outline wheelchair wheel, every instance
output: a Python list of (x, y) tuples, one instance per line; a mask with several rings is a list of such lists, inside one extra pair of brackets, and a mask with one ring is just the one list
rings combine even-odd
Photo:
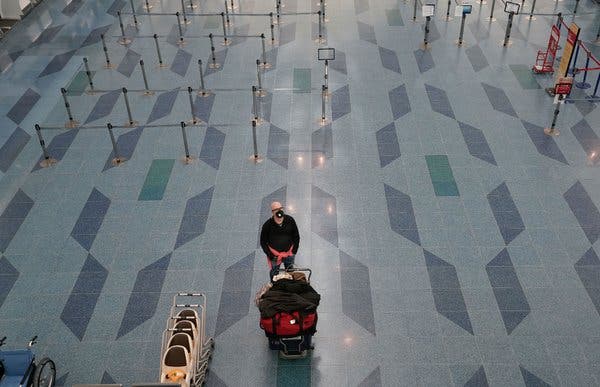
[(34, 374), (33, 383), (33, 387), (50, 387), (54, 386), (56, 375), (56, 370), (54, 362), (46, 357), (41, 359), (37, 365)]

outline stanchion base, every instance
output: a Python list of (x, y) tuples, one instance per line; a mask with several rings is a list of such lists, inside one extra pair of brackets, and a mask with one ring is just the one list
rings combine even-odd
[(591, 84), (582, 82), (578, 82), (580, 83), (576, 83), (575, 86), (580, 89), (587, 89), (591, 87)]
[(188, 42), (184, 41), (181, 40), (177, 42), (177, 45), (181, 47), (185, 46), (187, 43)]
[(264, 160), (264, 158), (262, 156), (258, 155), (251, 155), (248, 160), (256, 164), (262, 163)]
[(189, 126), (196, 126), (204, 124), (204, 122), (200, 119), (196, 117), (195, 117), (191, 120), (186, 121), (186, 125)]
[(221, 67), (221, 65), (220, 64), (215, 62), (210, 62), (212, 63), (209, 63), (208, 67), (212, 69), (217, 69)]
[(271, 64), (267, 62), (265, 64), (264, 62), (259, 64), (259, 67), (263, 69), (268, 69), (272, 67), (272, 65)]
[(74, 120), (70, 120), (66, 122), (64, 126), (66, 127), (64, 128), (68, 128), (70, 129), (75, 128), (80, 126), (80, 123), (78, 121)]
[(120, 157), (116, 158), (114, 158), (111, 160), (111, 164), (114, 166), (118, 166), (123, 164), (126, 160), (126, 158)]
[(123, 37), (119, 39), (118, 40), (117, 42), (122, 45), (128, 45), (133, 41), (129, 38)]
[(318, 123), (321, 126), (325, 126), (329, 124), (331, 122), (326, 118), (319, 118)]
[(257, 126), (259, 126), (263, 124), (264, 123), (266, 122), (261, 118), (259, 117), (253, 117), (253, 119), (256, 123)]
[(151, 96), (155, 94), (155, 92), (153, 91), (147, 90), (143, 92), (143, 95), (147, 96)]
[(196, 159), (196, 157), (192, 156), (186, 156), (181, 159), (181, 162), (186, 165), (192, 164)]
[(504, 40), (500, 41), (499, 44), (502, 47), (508, 47), (512, 45), (513, 43), (512, 39), (509, 39), (507, 43), (505, 45)]
[(153, 5), (151, 4), (147, 5), (149, 6), (144, 6), (145, 9), (149, 12), (153, 7)]
[(110, 63), (106, 64), (106, 62), (103, 67), (105, 69), (113, 69), (117, 67), (114, 64)]
[(259, 90), (255, 92), (255, 95), (259, 97), (264, 97), (269, 94), (268, 93), (266, 90), (262, 89), (263, 90)]
[(164, 64), (160, 64), (156, 67), (159, 69), (166, 69), (170, 67), (168, 64), (162, 63)]
[(200, 90), (197, 92), (197, 96), (204, 97), (204, 98), (208, 97), (213, 94), (212, 93), (210, 90)]
[(428, 44), (422, 43), (420, 45), (421, 50), (425, 51), (430, 50), (431, 50), (431, 46), (428, 42)]
[(43, 160), (39, 162), (40, 167), (45, 168), (49, 167), (59, 162), (55, 159), (53, 158), (49, 158)]
[(234, 23), (230, 21), (231, 22), (227, 22), (225, 23), (227, 27), (231, 27), (234, 26)]
[(96, 91), (94, 90), (87, 90), (84, 92), (88, 95), (95, 95), (96, 93)]
[(139, 123), (138, 121), (129, 121), (124, 124), (124, 127), (128, 127), (131, 128), (136, 127), (140, 124)]
[(487, 4), (487, 1), (483, 0), (484, 1), (480, 1), (479, 4), (479, 5), (483, 5)]
[(454, 41), (454, 42), (457, 46), (461, 47), (465, 45), (465, 41), (463, 40), (462, 42), (458, 40)]
[(231, 40), (226, 40), (225, 42), (225, 40), (221, 42), (221, 45), (226, 46), (231, 45)]
[(560, 132), (558, 129), (546, 128), (545, 127), (544, 132), (545, 134), (549, 136), (557, 136), (561, 133)]
[(446, 20), (444, 21), (449, 21), (453, 20), (453, 17), (449, 16), (448, 16), (444, 18)]
[(320, 38), (315, 39), (315, 42), (319, 44), (325, 44), (327, 42), (326, 38), (322, 37)]
[(532, 17), (528, 17), (529, 22), (530, 21), (534, 21), (538, 19), (534, 16), (530, 16)]
[(497, 20), (495, 17), (487, 17), (483, 19), (486, 21), (493, 22)]
[(278, 41), (276, 40), (271, 40), (270, 39), (269, 44), (274, 46), (278, 44)]
[(196, 4), (192, 4), (187, 6), (189, 7), (187, 8), (194, 9), (198, 8), (198, 5)]

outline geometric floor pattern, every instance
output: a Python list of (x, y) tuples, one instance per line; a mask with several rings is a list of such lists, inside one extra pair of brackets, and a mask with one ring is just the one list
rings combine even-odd
[[(217, 339), (207, 386), (600, 386), (600, 108), (592, 95), (599, 72), (588, 73), (589, 88), (574, 88), (572, 103), (562, 105), (557, 121), (561, 136), (547, 137), (542, 130), (550, 124), (554, 107), (544, 89), (552, 85), (553, 76), (531, 73), (538, 49), (544, 49), (558, 11), (581, 27), (580, 39), (600, 58), (597, 37), (600, 8), (593, 0), (537, 1), (534, 20), (528, 17), (533, 2), (524, 2), (524, 14), (514, 16), (509, 47), (502, 46), (507, 21), (502, 2), (475, 2), (465, 21), (463, 46), (457, 46), (461, 17), (446, 18), (446, 4), (440, 1), (429, 26), (429, 48), (422, 49), (425, 20), (412, 2), (388, 0), (328, 1), (319, 43), (318, 1), (283, 0), (279, 19), (272, 0), (237, 1), (227, 33), (230, 45), (223, 45), (222, 1), (206, 0), (193, 11), (218, 15), (199, 16), (186, 9), (189, 24), (176, 25), (180, 2), (151, 1), (153, 16), (144, 15), (145, 2), (133, 0), (139, 24), (135, 26), (127, 0), (44, 0), (0, 41), (0, 332), (8, 337), (7, 348), (18, 348), (38, 334), (38, 355), (51, 357), (57, 364), (57, 384), (157, 382), (161, 336), (175, 291), (198, 291), (207, 294), (207, 333)], [(268, 279), (267, 263), (256, 239), (273, 200), (282, 201), (299, 226), (301, 238), (296, 264), (313, 269), (312, 284), (322, 297), (312, 356), (298, 361), (281, 360), (267, 345), (252, 298)], [(328, 93), (323, 106), (324, 63), (316, 60), (319, 47), (336, 47), (336, 58), (328, 63)], [(55, 165), (46, 169), (35, 124)], [(71, 125), (60, 89), (65, 88), (71, 114), (81, 127)], [(129, 43), (122, 46), (117, 12), (121, 13)], [(265, 95), (252, 97), (258, 74)], [(587, 60), (581, 50), (574, 66), (582, 68)], [(251, 120), (259, 115), (254, 144)], [(264, 162), (250, 163), (255, 148)], [(263, 59), (263, 33), (267, 68), (256, 67)], [(91, 90), (83, 58), (90, 64)], [(144, 61), (149, 93), (139, 63)], [(270, 11), (278, 22), (270, 31)], [(582, 72), (574, 81), (584, 87)], [(495, 20), (488, 21), (493, 3)]]

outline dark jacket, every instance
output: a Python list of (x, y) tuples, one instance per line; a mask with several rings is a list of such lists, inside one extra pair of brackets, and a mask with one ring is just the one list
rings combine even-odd
[(274, 316), (277, 312), (291, 312), (296, 311), (308, 313), (316, 311), (320, 301), (320, 295), (307, 283), (303, 281), (298, 281), (283, 279), (273, 282), (273, 286), (266, 292), (262, 296), (259, 303), (259, 309), (261, 314), (261, 318), (266, 318)]
[(296, 254), (299, 246), (300, 237), (298, 229), (294, 218), (286, 214), (281, 225), (277, 224), (272, 216), (263, 224), (260, 237), (260, 241), (261, 247), (264, 252), (269, 258), (273, 258), (273, 255), (269, 249), (269, 246), (280, 252), (288, 251), (293, 244), (292, 254)]

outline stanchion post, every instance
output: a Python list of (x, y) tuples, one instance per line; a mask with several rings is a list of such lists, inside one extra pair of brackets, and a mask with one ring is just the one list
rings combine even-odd
[(266, 54), (266, 50), (265, 37), (264, 33), (261, 33), (260, 38), (261, 38), (262, 54), (262, 60), (261, 67), (265, 69), (270, 68), (271, 66), (267, 61)]
[(187, 16), (185, 8), (184, 0), (181, 0), (181, 13), (183, 16), (183, 23), (187, 25), (188, 24), (190, 24), (190, 22), (187, 18)]
[(413, 15), (413, 21), (416, 21), (417, 13), (417, 1), (419, 0), (414, 0)]
[(105, 38), (104, 34), (102, 34), (100, 35), (103, 48), (103, 50), (105, 58), (105, 63), (104, 68), (109, 69), (115, 68), (114, 67), (110, 61), (109, 55), (108, 54), (108, 50), (106, 45)]
[(256, 128), (257, 124), (256, 120), (252, 120), (251, 122), (252, 126), (253, 149), (253, 153), (250, 157), (250, 161), (254, 162), (255, 163), (259, 163), (262, 161), (262, 157), (258, 154), (257, 141)]
[(130, 106), (127, 94), (128, 90), (124, 87), (123, 86), (122, 90), (126, 107), (128, 118), (128, 122), (124, 123), (126, 127), (133, 127), (137, 126), (138, 122), (134, 120), (133, 120)]
[(153, 37), (155, 44), (157, 55), (159, 63), (159, 68), (164, 68), (168, 67), (163, 63), (163, 61), (162, 57), (158, 40), (158, 35), (154, 33)]
[(277, 20), (276, 23), (279, 24), (281, 23), (280, 18), (280, 7), (278, 2), (276, 0), (276, 16)]
[(321, 95), (322, 99), (321, 104), (321, 112), (320, 125), (323, 126), (327, 123), (326, 114), (326, 102), (325, 104), (326, 96), (326, 89), (325, 85), (322, 85)]
[(154, 95), (154, 91), (151, 91), (149, 88), (148, 82), (145, 69), (144, 62), (145, 61), (141, 60), (139, 61), (143, 78), (144, 85), (145, 89), (143, 94), (147, 96)]
[(238, 7), (234, 5), (234, 0), (231, 0), (230, 3), (230, 8), (232, 12), (233, 13), (235, 9), (239, 8)]
[(508, 18), (507, 26), (506, 28), (505, 35), (503, 43), (503, 46), (506, 47), (509, 43), (510, 36), (512, 25), (514, 14), (514, 12), (510, 12)]
[(125, 158), (120, 156), (118, 149), (117, 143), (114, 136), (113, 130), (113, 126), (111, 123), (107, 123), (107, 127), (112, 145), (114, 158), (111, 161), (111, 165), (116, 166), (120, 165), (126, 160)]
[(271, 12), (269, 13), (270, 21), (271, 41), (272, 46), (273, 45), (275, 44), (274, 31), (274, 26), (273, 13)]
[(551, 125), (549, 128), (545, 128), (544, 131), (545, 134), (551, 136), (557, 136), (561, 133), (560, 132), (559, 130), (555, 128), (556, 123), (560, 110), (560, 106), (562, 103), (563, 99), (563, 95), (559, 93), (558, 98), (558, 99), (555, 105), (556, 105), (553, 115), (553, 119), (552, 120)]
[(35, 128), (40, 145), (42, 149), (44, 159), (40, 161), (39, 165), (44, 168), (48, 167), (57, 163), (57, 159), (51, 158), (47, 150), (44, 139), (43, 139), (40, 126), (37, 124), (35, 124)]
[(93, 94), (95, 90), (94, 89), (94, 84), (93, 84), (91, 72), (89, 66), (87, 57), (84, 57), (83, 60), (84, 65), (87, 78), (88, 78), (88, 83), (90, 87), (90, 89), (88, 92), (89, 94)]
[(153, 6), (151, 4), (150, 5), (148, 0), (145, 0), (146, 11), (149, 13), (150, 11), (151, 8), (152, 10)]
[(595, 43), (598, 44), (600, 43), (600, 22), (598, 28), (598, 29), (595, 39)]
[(488, 20), (490, 21), (490, 22), (495, 20), (493, 16), (495, 8), (495, 4), (496, 0), (492, 0), (492, 3), (490, 9), (490, 15)]
[(191, 116), (191, 120), (187, 122), (187, 124), (192, 125), (197, 125), (201, 123), (201, 120), (197, 117), (195, 115), (195, 109), (194, 102), (192, 94), (193, 90), (189, 85), (187, 89), (188, 93), (188, 97), (190, 106)]
[(589, 97), (595, 99), (600, 98), (600, 95), (598, 95), (598, 91), (600, 84), (600, 73), (599, 73), (596, 81), (593, 94)]
[(259, 126), (263, 121), (260, 116), (259, 111), (259, 107), (258, 96), (259, 94), (256, 86), (252, 86), (252, 93), (253, 97), (252, 104), (252, 111), (254, 122), (255, 120)]
[(257, 95), (261, 97), (266, 95), (266, 91), (263, 89), (262, 84), (260, 65), (260, 61), (258, 58), (256, 61), (257, 74), (257, 78), (258, 88)]
[(175, 14), (177, 19), (177, 23), (179, 35), (179, 40), (178, 44), (179, 46), (183, 46), (185, 44), (183, 34), (183, 30), (182, 30), (180, 14), (181, 13), (177, 12)]
[(326, 17), (325, 0), (321, 0), (320, 5), (321, 16), (322, 18), (323, 23), (327, 22)]
[(135, 7), (133, 1), (134, 0), (130, 0), (130, 2), (132, 13), (133, 18), (135, 27), (138, 28), (138, 21), (136, 15)]
[(183, 142), (185, 155), (182, 161), (185, 164), (189, 164), (193, 162), (194, 160), (196, 158), (190, 155), (188, 143), (186, 131), (186, 123), (182, 121), (180, 123), (181, 127), (182, 135)]
[(578, 7), (579, 3), (579, 0), (575, 0), (575, 6), (573, 12), (574, 16), (577, 12)]
[(534, 15), (535, 4), (536, 6), (536, 0), (533, 0), (530, 12), (529, 19), (532, 20), (534, 16), (533, 13)]
[(461, 21), (460, 31), (459, 35), (458, 44), (460, 46), (462, 46), (463, 43), (464, 27), (466, 19), (466, 13), (463, 12), (462, 14)]
[(221, 12), (222, 25), (223, 31), (223, 35), (224, 39), (222, 44), (225, 45), (229, 45), (230, 43), (227, 36), (227, 31), (226, 27), (225, 16), (224, 12)]
[(232, 26), (231, 19), (230, 21), (229, 14), (229, 10), (227, 0), (224, 0), (225, 11), (226, 21), (226, 25), (228, 26)]
[(68, 102), (67, 95), (67, 91), (64, 87), (60, 89), (63, 99), (68, 118), (68, 120), (65, 124), (65, 128), (74, 128), (79, 126), (79, 122), (74, 119), (72, 113), (70, 103)]
[(198, 95), (203, 97), (207, 97), (210, 95), (210, 91), (206, 90), (205, 85), (203, 71), (203, 66), (201, 58), (200, 60), (199, 58), (198, 63), (200, 78), (200, 88), (197, 93)]
[(447, 5), (446, 17), (446, 21), (447, 21), (451, 20), (450, 13), (451, 0), (448, 0)]
[(127, 45), (131, 43), (131, 39), (127, 37), (126, 37), (124, 28), (120, 11), (117, 11), (118, 21), (119, 19), (119, 24), (121, 32), (121, 38), (117, 42), (123, 45)]
[(568, 70), (574, 77), (576, 73), (576, 68), (581, 41), (576, 41), (575, 43), (576, 47), (575, 49), (575, 53), (572, 60), (573, 65), (572, 69)]
[(326, 96), (328, 93), (328, 61), (329, 60), (325, 59), (324, 64), (324, 90)]
[(220, 67), (220, 64), (216, 62), (215, 49), (214, 45), (213, 34), (209, 32), (209, 36), (211, 48), (211, 63), (209, 63), (209, 68), (216, 69)]
[(426, 16), (426, 21), (424, 33), (424, 48), (427, 48), (428, 46), (428, 36), (430, 31), (429, 28), (431, 17), (432, 16)]

